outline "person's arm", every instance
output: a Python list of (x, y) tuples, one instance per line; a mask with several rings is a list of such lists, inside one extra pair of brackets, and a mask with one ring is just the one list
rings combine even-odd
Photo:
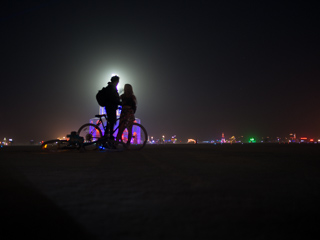
[(123, 98), (122, 100), (123, 95), (122, 94), (119, 98), (119, 105), (121, 105), (122, 107), (123, 102)]
[(121, 105), (120, 97), (116, 89), (113, 89), (112, 93), (111, 91), (111, 96), (110, 101), (111, 99), (112, 104), (117, 105)]
[(117, 95), (116, 98), (116, 103), (117, 105), (121, 105), (121, 99), (117, 91), (116, 94)]
[(135, 114), (137, 108), (136, 99), (132, 99), (133, 105), (132, 103), (132, 108)]

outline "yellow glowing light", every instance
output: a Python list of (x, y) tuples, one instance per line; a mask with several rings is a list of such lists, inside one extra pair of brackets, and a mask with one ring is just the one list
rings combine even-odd
[(196, 140), (192, 139), (188, 139), (187, 143), (191, 143), (196, 144)]

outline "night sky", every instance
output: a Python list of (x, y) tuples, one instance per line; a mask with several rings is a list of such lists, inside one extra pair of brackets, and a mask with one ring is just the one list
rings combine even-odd
[(179, 140), (190, 138), (209, 140), (220, 138), (223, 131), (227, 139), (232, 136), (273, 137), (284, 137), (293, 131), (299, 137), (320, 137), (319, 89), (320, 85), (319, 8), (306, 1), (291, 1), (286, 3), (263, 1), (244, 2), (240, 1), (101, 1), (94, 0), (82, 1), (67, 0), (60, 1), (6, 1), (0, 6), (1, 46), (1, 79), (0, 98), (1, 102), (0, 137), (12, 138), (17, 142), (39, 141), (62, 137), (89, 121), (100, 110), (95, 98), (97, 91), (106, 85), (113, 73), (120, 75), (119, 89), (126, 83), (131, 83), (139, 103), (136, 114), (153, 138), (176, 135)]

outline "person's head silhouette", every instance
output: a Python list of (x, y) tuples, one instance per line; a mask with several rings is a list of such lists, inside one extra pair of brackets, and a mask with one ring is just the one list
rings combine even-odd
[(132, 85), (128, 84), (125, 84), (124, 87), (124, 94), (128, 96), (132, 96), (133, 94), (133, 90)]
[(117, 86), (119, 82), (120, 79), (119, 76), (115, 75), (116, 76), (112, 76), (111, 79), (111, 83), (115, 86)]

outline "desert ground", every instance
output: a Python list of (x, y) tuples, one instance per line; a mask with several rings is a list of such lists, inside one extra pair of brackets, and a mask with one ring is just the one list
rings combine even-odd
[(0, 149), (0, 201), (1, 225), (0, 238), (5, 240), (26, 238), (37, 239), (202, 239), (320, 239), (320, 144), (233, 144), (215, 145), (211, 144), (171, 145), (147, 145), (142, 151), (94, 151), (80, 152), (76, 150), (53, 152), (43, 152), (39, 146), (11, 146)]

